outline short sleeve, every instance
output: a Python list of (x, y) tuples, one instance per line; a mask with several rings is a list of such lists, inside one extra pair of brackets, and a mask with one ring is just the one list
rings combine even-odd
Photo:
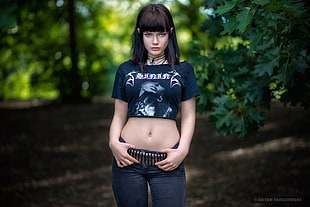
[(121, 68), (118, 68), (117, 72), (116, 73), (113, 88), (112, 95), (111, 97), (115, 99), (120, 99), (127, 102), (128, 101), (126, 96), (125, 83), (125, 77), (124, 73), (121, 72)]
[(199, 96), (200, 94), (200, 93), (196, 84), (196, 79), (193, 67), (192, 66), (192, 65), (186, 62), (187, 63), (185, 68), (184, 69), (186, 70), (186, 74), (187, 74), (184, 78), (184, 86), (182, 94), (181, 101), (184, 101), (189, 99), (193, 97)]

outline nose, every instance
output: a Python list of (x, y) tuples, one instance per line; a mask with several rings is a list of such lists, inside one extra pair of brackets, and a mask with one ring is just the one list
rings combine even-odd
[(154, 35), (153, 38), (153, 44), (156, 45), (158, 44), (158, 35)]

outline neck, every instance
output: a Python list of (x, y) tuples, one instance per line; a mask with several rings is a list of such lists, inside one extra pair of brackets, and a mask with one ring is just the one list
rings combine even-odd
[(163, 64), (167, 61), (166, 60), (165, 54), (161, 54), (163, 55), (156, 56), (156, 57), (148, 55), (147, 64), (150, 65), (158, 65)]

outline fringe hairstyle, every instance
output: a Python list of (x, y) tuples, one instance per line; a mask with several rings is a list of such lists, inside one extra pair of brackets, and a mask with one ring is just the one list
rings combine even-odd
[(169, 32), (168, 44), (165, 50), (165, 55), (168, 62), (173, 71), (174, 69), (174, 65), (179, 63), (180, 53), (176, 35), (176, 30), (174, 24), (173, 19), (168, 9), (164, 5), (160, 4), (150, 4), (141, 9), (137, 17), (136, 25), (134, 31), (132, 35), (132, 58), (135, 63), (140, 65), (142, 73), (145, 71), (145, 64), (147, 60), (148, 56), (147, 50), (145, 48), (143, 42), (143, 32), (147, 31), (152, 32)]

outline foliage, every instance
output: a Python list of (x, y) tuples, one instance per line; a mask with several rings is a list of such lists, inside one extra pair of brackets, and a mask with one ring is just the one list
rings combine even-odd
[[(209, 32), (210, 39), (214, 41), (210, 51), (197, 51), (193, 57), (197, 70), (198, 83), (202, 94), (198, 104), (201, 112), (210, 111), (210, 121), (217, 127), (220, 134), (229, 134), (236, 133), (242, 138), (258, 132), (259, 127), (263, 125), (264, 121), (263, 109), (269, 107), (271, 101), (276, 100), (293, 105), (300, 104), (306, 108), (309, 106), (310, 96), (309, 64), (310, 60), (309, 51), (310, 46), (309, 15), (309, 6), (302, 1), (278, 0), (235, 0), (225, 1), (209, 1), (205, 4), (206, 8), (215, 8), (215, 12), (206, 18), (202, 28), (205, 33)], [(225, 44), (221, 47), (217, 46), (219, 42), (223, 42), (225, 38), (230, 40), (230, 44)], [(242, 39), (239, 43), (235, 44), (238, 37)]]
[[(129, 13), (121, 13), (117, 5), (106, 5), (104, 1), (76, 0), (74, 14), (75, 18), (78, 77), (73, 77), (71, 72), (73, 61), (70, 47), (68, 8), (68, 1), (55, 0), (45, 1), (44, 2), (31, 0), (20, 1), (16, 0), (6, 0), (3, 5), (6, 12), (1, 23), (0, 32), (1, 36), (0, 45), (0, 100), (17, 99), (48, 98), (58, 98), (71, 97), (73, 85), (77, 83), (80, 90), (80, 96), (86, 98), (98, 95), (102, 95), (108, 92), (111, 84), (109, 74), (113, 74), (118, 60), (123, 55), (129, 52), (130, 48), (121, 46), (125, 43), (128, 44), (130, 37), (125, 35), (131, 32), (131, 22), (132, 18), (125, 16)], [(121, 22), (124, 23), (121, 30), (118, 29)], [(131, 7), (131, 3), (127, 7)]]
[[(110, 95), (116, 67), (130, 56), (131, 34), (138, 9), (143, 5), (155, 1), (117, 0), (106, 1), (96, 0), (75, 0), (74, 19), (70, 18), (68, 6), (68, 2), (73, 0), (50, 0), (46, 1), (26, 0), (2, 0), (0, 4), (0, 32), (1, 36), (0, 43), (0, 100), (41, 98), (46, 99), (71, 99), (75, 95), (87, 98), (98, 96)], [(184, 60), (188, 55), (190, 37), (199, 30), (198, 24), (201, 19), (199, 15), (199, 0), (189, 0), (189, 4), (179, 1), (172, 2), (163, 0), (158, 2), (167, 4), (171, 9), (178, 29), (178, 36)], [(75, 36), (68, 32), (75, 21)], [(76, 57), (71, 50), (74, 46)]]
[[(310, 35), (309, 26), (309, 2), (300, 0), (204, 0), (172, 1), (159, 0), (159, 2), (169, 5), (175, 20), (183, 60), (190, 56), (195, 66), (201, 95), (198, 101), (199, 112), (211, 111), (209, 120), (217, 127), (220, 134), (237, 133), (241, 138), (256, 133), (265, 120), (263, 112), (268, 109), (271, 101), (275, 100), (294, 105), (300, 104), (306, 108), (309, 107), (310, 87), (309, 62)], [(72, 84), (77, 84), (80, 89), (80, 96), (85, 98), (109, 94), (116, 66), (129, 57), (130, 51), (130, 38), (137, 10), (141, 5), (154, 1), (113, 0), (109, 1), (75, 0), (74, 14), (76, 25), (77, 77), (72, 78), (72, 56), (70, 48), (70, 24), (68, 12), (68, 0), (37, 1), (33, 0), (1, 0), (0, 8), (0, 100), (42, 98), (61, 98), (72, 95)]]

